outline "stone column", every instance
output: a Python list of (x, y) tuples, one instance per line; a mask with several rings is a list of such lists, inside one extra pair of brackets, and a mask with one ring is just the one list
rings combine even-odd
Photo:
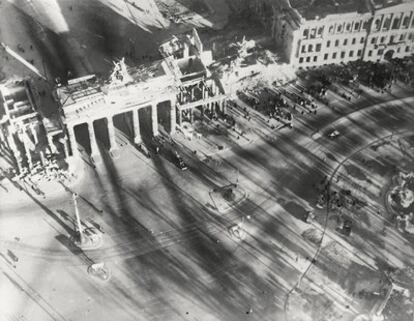
[[(49, 148), (52, 153), (57, 153), (57, 149), (54, 143), (53, 142), (53, 136), (49, 135), (46, 135), (47, 140)], [(68, 156), (66, 148), (67, 147), (65, 143), (64, 145), (65, 146), (65, 150), (66, 156)]]
[(8, 145), (13, 153), (13, 155), (16, 160), (19, 172), (23, 171), (22, 170), (22, 166), (21, 162), (22, 160), (20, 151), (18, 149), (14, 140), (14, 134), (11, 132), (9, 132), (9, 134), (7, 137)]
[(3, 142), (2, 146), (3, 145), (6, 150), (10, 152), (11, 148), (10, 144), (10, 140), (9, 139), (12, 134), (9, 130), (3, 127), (0, 127), (1, 130), (4, 138)]
[[(61, 141), (62, 144), (64, 149), (64, 157), (66, 158), (70, 156), (69, 151), (69, 146), (70, 144), (69, 139), (70, 138), (66, 137), (62, 139), (63, 141), (63, 142)], [(53, 153), (52, 149), (49, 150)]]
[(108, 132), (110, 147), (110, 152), (112, 152), (118, 149), (117, 142), (116, 144), (115, 130), (113, 122), (113, 117), (111, 116), (109, 117), (107, 117), (107, 124)]
[(33, 166), (31, 151), (29, 147), (28, 146), (28, 141), (27, 143), (28, 137), (26, 137), (25, 139), (24, 137), (24, 142), (23, 142), (28, 163), (29, 168), (30, 170)]
[(151, 107), (152, 126), (153, 134), (154, 138), (156, 135), (157, 137), (159, 133), (158, 126), (157, 108), (157, 107), (156, 103), (155, 105), (154, 103)]
[(34, 138), (34, 143), (37, 145), (39, 141), (38, 138), (36, 128), (34, 124), (32, 123), (30, 126), (30, 130), (32, 135)]
[(190, 92), (191, 94), (190, 95), (191, 99), (190, 100), (191, 102), (194, 101), (194, 88), (191, 88)]
[(206, 90), (203, 85), (201, 89), (202, 93), (202, 99), (204, 100), (206, 97)]
[(44, 165), (46, 164), (46, 159), (43, 151), (41, 151), (39, 152), (41, 164)]
[(136, 144), (140, 144), (142, 141), (140, 132), (139, 115), (139, 110), (133, 110), (132, 113), (133, 122), (134, 134), (134, 143)]
[(192, 107), (189, 111), (190, 121), (190, 123), (193, 123), (194, 121), (194, 113)]
[(202, 104), (201, 107), (201, 121), (204, 121), (204, 113), (206, 106), (206, 104)]
[(93, 125), (93, 121), (89, 121), (91, 122), (88, 122), (88, 127), (90, 143), (91, 151), (91, 156), (94, 157), (98, 156), (99, 154), (99, 150), (96, 139)]
[(178, 109), (178, 125), (181, 126), (182, 122), (182, 110)]
[(3, 146), (5, 142), (5, 138), (3, 130), (3, 128), (0, 124), (0, 146)]
[[(67, 157), (69, 156), (78, 157), (79, 155), (79, 150), (77, 144), (76, 138), (74, 130), (74, 126), (70, 125), (68, 125), (67, 128), (67, 145), (65, 149), (65, 152)], [(69, 153), (69, 146), (70, 144), (71, 156)]]
[(227, 106), (226, 99), (224, 99), (221, 101), (222, 107), (222, 112), (225, 114), (227, 112), (227, 108), (226, 108)]
[(171, 100), (170, 121), (170, 134), (174, 134), (176, 131), (176, 100), (174, 99), (175, 100)]
[(214, 96), (215, 94), (216, 96), (217, 91), (217, 87), (214, 81), (212, 81), (211, 84), (211, 90)]
[(27, 134), (23, 131), (18, 132), (18, 135), (19, 139), (23, 145), (24, 147), (25, 153), (27, 158), (29, 169), (31, 169), (33, 165), (32, 162), (32, 158), (30, 149), (28, 145), (29, 145)]

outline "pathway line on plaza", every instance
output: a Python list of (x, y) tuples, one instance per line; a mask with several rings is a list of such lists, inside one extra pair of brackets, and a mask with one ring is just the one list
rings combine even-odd
[[(317, 259), (322, 249), (322, 245), (324, 237), (328, 234), (327, 227), (330, 212), (329, 207), (330, 198), (328, 195), (327, 200), (327, 209), (323, 228), (322, 233), (320, 245), (318, 247), (316, 252), (306, 270), (302, 274), (296, 283), (292, 288), (287, 294), (284, 306), (284, 309), (285, 321), (288, 321), (287, 312), (288, 303), (290, 295), (296, 290), (303, 278), (305, 278), (313, 266), (313, 262)], [(330, 195), (330, 187), (333, 181), (334, 177), (341, 167), (351, 158), (355, 155), (359, 153), (363, 150), (381, 141), (389, 138), (396, 134), (403, 134), (411, 130), (403, 130), (381, 137), (358, 149), (347, 156), (337, 165), (330, 176), (329, 180), (327, 184), (328, 189), (327, 190), (327, 194)]]
[[(11, 283), (30, 298), (34, 302), (54, 321), (69, 321), (61, 314), (41, 295), (28, 284), (23, 278), (23, 277), (18, 274), (16, 270), (7, 265), (2, 261), (0, 261), (1, 263), (0, 269), (2, 272)], [(10, 276), (14, 274), (14, 277)]]

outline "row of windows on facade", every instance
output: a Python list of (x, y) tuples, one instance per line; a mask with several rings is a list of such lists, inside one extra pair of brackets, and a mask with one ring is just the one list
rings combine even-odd
[[(348, 32), (355, 31), (359, 31), (361, 24), (363, 30), (367, 30), (369, 21), (366, 21), (362, 24), (360, 23), (362, 22), (355, 22), (354, 26), (352, 28), (352, 23), (347, 23), (345, 27), (345, 23), (337, 25), (331, 25), (328, 30), (328, 32), (332, 34), (336, 31), (337, 33), (341, 33), (345, 30)], [(311, 39), (322, 36), (324, 30), (324, 26), (322, 26), (318, 28), (317, 27), (310, 29), (305, 29), (303, 32), (303, 37), (307, 39), (309, 38)]]
[(383, 17), (376, 18), (374, 24), (374, 31), (379, 31), (381, 28), (386, 30), (390, 29), (390, 28), (395, 30), (401, 28), (405, 29), (409, 28), (410, 24), (410, 20), (411, 22), (411, 26), (412, 27), (414, 27), (414, 20), (413, 18), (412, 22), (411, 19), (413, 15), (413, 12), (410, 12), (403, 18), (402, 19), (403, 13), (400, 14), (400, 16), (396, 16), (393, 21), (392, 19), (393, 17), (390, 15), (384, 19)]
[[(400, 27), (405, 29), (409, 28), (410, 24), (411, 17), (413, 16), (412, 12), (401, 20), (401, 17), (395, 17), (393, 21), (391, 27), (391, 17), (387, 17), (382, 24), (382, 18), (377, 18), (374, 23), (374, 31), (379, 31), (382, 25), (382, 29), (388, 30), (390, 27), (395, 30), (400, 28)], [(357, 22), (351, 23), (351, 22), (334, 25), (329, 26), (328, 32), (331, 34), (336, 33), (359, 31), (362, 26), (362, 30), (367, 30), (369, 26), (370, 21), (368, 20), (363, 22)], [(306, 40), (307, 38), (313, 39), (322, 36), (324, 30), (324, 26), (308, 29), (303, 29), (303, 36)], [(414, 18), (411, 23), (411, 27), (414, 27)]]
[[(399, 37), (395, 35), (391, 35), (389, 38), (389, 42), (387, 43), (391, 44), (395, 43), (398, 41), (404, 41), (407, 36), (407, 34), (405, 33), (399, 36)], [(386, 35), (381, 37), (372, 37), (370, 41), (371, 44), (377, 44), (378, 39), (380, 44), (385, 44), (387, 39)], [(302, 45), (301, 49), (301, 53), (309, 52), (313, 52), (313, 44), (309, 44), (307, 45)], [(316, 52), (320, 52), (322, 47), (322, 43), (319, 43), (315, 45), (315, 50)], [(408, 34), (408, 40), (414, 41), (414, 33), (409, 33), (411, 34)], [(357, 42), (357, 39), (353, 37), (350, 43), (354, 46)], [(334, 43), (334, 47), (338, 47), (340, 43), (339, 39), (337, 39)], [(348, 39), (344, 39), (342, 43), (344, 47), (348, 45)], [(326, 43), (326, 48), (329, 48), (331, 46), (331, 42), (329, 39)], [(361, 37), (359, 41), (360, 45), (364, 43), (365, 39), (364, 37)]]
[[(299, 63), (308, 62), (312, 62), (310, 61), (317, 62), (318, 60), (318, 56), (312, 56), (314, 57), (307, 56), (309, 57), (300, 57), (299, 59)], [(362, 52), (361, 48), (356, 52), (356, 56), (354, 56), (354, 50), (350, 50), (348, 53), (348, 57), (352, 58), (353, 57), (361, 57), (362, 53)], [(379, 50), (378, 48), (377, 55), (381, 57), (384, 53), (384, 48), (380, 48)], [(342, 51), (340, 54), (340, 58), (343, 59), (346, 57), (346, 51)], [(332, 55), (331, 59), (337, 59), (338, 57), (337, 52), (333, 52)], [(326, 53), (325, 53), (323, 57), (323, 60), (328, 60), (330, 54)], [(367, 52), (368, 57), (372, 57), (374, 51), (370, 50)], [(405, 52), (409, 52), (411, 48), (410, 46), (406, 46), (405, 48)], [(397, 48), (396, 51), (398, 53), (400, 52), (400, 48)]]

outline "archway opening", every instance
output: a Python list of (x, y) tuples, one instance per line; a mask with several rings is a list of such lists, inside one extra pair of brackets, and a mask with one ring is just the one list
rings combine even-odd
[(170, 118), (171, 110), (171, 101), (168, 100), (157, 104), (157, 112), (159, 125), (163, 127), (166, 132), (170, 132), (171, 130)]
[(91, 147), (89, 133), (88, 127), (88, 123), (84, 123), (74, 126), (75, 140), (75, 144), (78, 144), (78, 146), (73, 146), (72, 149), (76, 148), (81, 147), (81, 150), (84, 150), (87, 154), (91, 155)]
[(139, 116), (140, 130), (142, 138), (144, 141), (149, 140), (153, 137), (152, 114), (152, 108), (151, 106), (147, 106), (139, 109)]
[(384, 59), (389, 61), (393, 58), (394, 52), (394, 50), (389, 50), (385, 53), (384, 58)]
[(109, 150), (111, 146), (110, 145), (108, 129), (108, 121), (105, 117), (101, 119), (95, 120), (93, 123), (94, 126), (94, 130), (96, 138), (100, 145), (104, 146), (105, 149)]
[(131, 140), (133, 140), (134, 136), (133, 121), (132, 114), (132, 110), (127, 112), (115, 115), (113, 118), (114, 127), (119, 130), (123, 133)]

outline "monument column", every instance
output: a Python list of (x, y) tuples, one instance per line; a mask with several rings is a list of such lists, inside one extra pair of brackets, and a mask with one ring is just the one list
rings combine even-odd
[(154, 138), (156, 135), (157, 137), (159, 133), (158, 126), (157, 108), (157, 107), (156, 103), (155, 105), (154, 103), (151, 107), (152, 126), (153, 134)]
[(99, 151), (96, 139), (93, 125), (93, 121), (89, 121), (91, 122), (88, 122), (88, 127), (90, 143), (91, 151), (91, 156), (94, 157), (95, 157), (99, 155)]
[(140, 133), (139, 114), (139, 110), (133, 110), (132, 113), (133, 122), (134, 134), (134, 143), (136, 144), (140, 144), (142, 141)]
[(107, 124), (108, 132), (110, 147), (110, 152), (112, 152), (118, 149), (117, 142), (116, 144), (115, 130), (113, 122), (113, 118), (114, 117), (111, 116), (107, 117)]

